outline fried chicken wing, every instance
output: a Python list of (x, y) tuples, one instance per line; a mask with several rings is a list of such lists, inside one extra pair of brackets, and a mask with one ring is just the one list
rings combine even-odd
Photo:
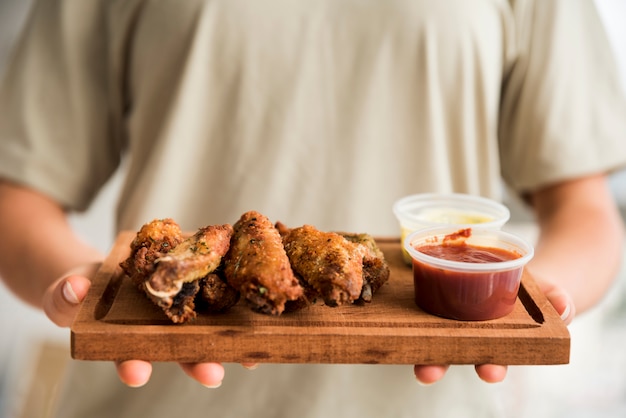
[(228, 251), (233, 230), (232, 226), (228, 224), (222, 225), (212, 225), (201, 228), (192, 236), (180, 243), (170, 252), (156, 260), (157, 264), (155, 272), (150, 277), (146, 284), (147, 291), (152, 295), (162, 298), (172, 297), (181, 290), (183, 284), (197, 280), (211, 273), (219, 267), (223, 257)]
[(136, 286), (144, 291), (144, 283), (152, 274), (156, 267), (155, 261), (162, 257), (184, 240), (182, 232), (178, 224), (170, 218), (156, 219), (143, 225), (131, 243), (129, 257), (120, 264), (122, 269)]
[(303, 290), (293, 273), (279, 234), (267, 217), (255, 211), (250, 211), (243, 214), (235, 224), (230, 250), (225, 258), (224, 271), (227, 282), (239, 291), (250, 307), (255, 311), (268, 314), (279, 315), (284, 311), (286, 302), (295, 300), (302, 296)]
[(343, 237), (352, 242), (361, 245), (365, 248), (365, 254), (363, 258), (363, 275), (364, 283), (359, 300), (365, 302), (371, 302), (373, 294), (389, 279), (390, 274), (390, 270), (383, 253), (380, 249), (371, 235), (364, 233), (351, 233), (339, 232)]
[(353, 302), (360, 297), (363, 286), (363, 258), (365, 254), (365, 248), (361, 245), (353, 243), (336, 233), (319, 231), (314, 227), (307, 224), (301, 227), (290, 229), (284, 237), (284, 243), (285, 249), (295, 273), (305, 281), (309, 286), (315, 290), (328, 306), (337, 306)]
[(146, 284), (156, 269), (156, 261), (171, 251), (179, 244), (184, 241), (184, 237), (178, 224), (170, 218), (156, 219), (143, 225), (131, 243), (130, 247), (131, 251), (129, 257), (119, 265), (140, 291), (144, 292), (153, 303), (162, 308), (165, 313), (173, 322), (178, 323), (186, 322), (196, 316), (194, 299), (200, 287), (197, 282), (185, 283), (180, 290), (172, 297), (162, 298), (152, 295), (147, 291)]

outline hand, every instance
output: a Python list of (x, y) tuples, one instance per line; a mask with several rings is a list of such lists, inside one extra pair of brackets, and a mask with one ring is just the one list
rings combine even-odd
[[(44, 295), (43, 302), (44, 311), (51, 321), (61, 327), (70, 327), (89, 289), (91, 283), (89, 278), (94, 276), (99, 266), (99, 263), (82, 266), (69, 272), (49, 286)], [(180, 363), (181, 367), (185, 373), (206, 387), (214, 388), (220, 386), (224, 377), (224, 367), (218, 363)], [(153, 367), (150, 362), (139, 360), (130, 360), (121, 362), (116, 362), (116, 366), (119, 377), (122, 382), (131, 387), (139, 387), (144, 385), (149, 381)], [(246, 367), (251, 368), (255, 366), (247, 363)]]
[[(563, 289), (553, 284), (546, 282), (538, 282), (539, 287), (567, 325), (571, 323), (575, 315), (575, 307), (569, 294)], [(414, 372), (418, 382), (428, 385), (436, 382), (443, 378), (450, 365), (414, 365)], [(494, 383), (501, 382), (506, 377), (507, 369), (506, 365), (483, 364), (475, 366), (476, 372), (480, 379), (488, 383)]]

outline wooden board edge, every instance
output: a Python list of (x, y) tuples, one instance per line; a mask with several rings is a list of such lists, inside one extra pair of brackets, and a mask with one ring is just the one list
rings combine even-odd
[[(479, 336), (455, 337), (455, 343), (450, 345), (451, 339), (444, 336), (421, 336), (417, 345), (416, 337), (400, 336), (369, 336), (366, 344), (346, 344), (345, 336), (336, 335), (338, 343), (334, 344), (333, 337), (309, 335), (294, 340), (293, 335), (275, 334), (266, 345), (261, 345), (253, 335), (221, 336), (219, 342), (205, 335), (193, 340), (193, 344), (180, 342), (175, 335), (152, 334), (143, 336), (133, 344), (120, 351), (119, 343), (106, 339), (106, 333), (90, 335), (72, 335), (73, 353), (80, 352), (74, 359), (83, 360), (116, 361), (134, 359), (150, 361), (200, 362), (204, 361), (232, 363), (250, 362), (259, 363), (365, 364), (483, 364), (487, 363), (513, 365), (556, 365), (569, 363), (569, 340), (564, 338), (529, 337), (512, 339), (500, 336), (489, 337)], [(277, 348), (286, 345), (295, 346), (291, 353)], [(96, 356), (89, 356), (93, 352), (98, 352)]]

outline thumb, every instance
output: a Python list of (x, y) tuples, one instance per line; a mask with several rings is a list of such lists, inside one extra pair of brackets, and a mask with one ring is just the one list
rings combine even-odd
[(575, 305), (570, 295), (561, 287), (545, 282), (539, 282), (539, 285), (549, 302), (551, 303), (566, 325), (569, 325), (573, 320), (576, 314)]
[(90, 280), (86, 276), (89, 274), (70, 274), (59, 279), (49, 286), (44, 295), (43, 300), (43, 307), (44, 311), (50, 320), (60, 327), (69, 327), (72, 323), (80, 307), (80, 304), (84, 299), (91, 284)]

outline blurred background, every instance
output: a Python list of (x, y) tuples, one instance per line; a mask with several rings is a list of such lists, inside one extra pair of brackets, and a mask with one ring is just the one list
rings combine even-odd
[[(612, 293), (595, 309), (578, 317), (570, 329), (572, 336), (571, 364), (567, 366), (552, 366), (528, 368), (511, 368), (508, 379), (502, 385), (503, 393), (523, 387), (532, 402), (524, 408), (530, 417), (626, 417), (626, 357), (623, 350), (626, 345), (626, 268), (623, 267)], [(0, 418), (27, 417), (43, 417), (48, 403), (58, 388), (58, 381), (69, 358), (69, 330), (56, 328), (43, 314), (14, 298), (0, 281)], [(113, 211), (121, 181), (121, 172), (117, 172), (87, 213), (72, 216), (71, 221), (83, 238), (106, 253), (113, 243)], [(0, 77), (30, 9), (32, 0), (0, 0)], [(596, 0), (621, 70), (623, 85), (626, 89), (626, 0)], [(537, 231), (527, 211), (516, 199), (509, 197), (505, 203), (512, 209), (512, 219), (507, 228), (533, 240)], [(626, 220), (626, 170), (612, 175), (611, 185), (623, 216)]]

